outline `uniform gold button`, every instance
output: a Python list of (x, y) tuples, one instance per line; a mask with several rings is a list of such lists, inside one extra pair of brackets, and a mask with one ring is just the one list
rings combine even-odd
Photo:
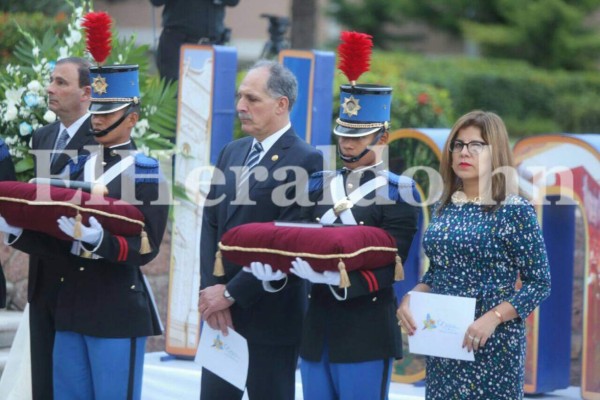
[(135, 289), (135, 285), (131, 285), (130, 289), (131, 287), (131, 289)]
[(84, 267), (80, 267), (80, 271), (84, 271), (85, 268)]

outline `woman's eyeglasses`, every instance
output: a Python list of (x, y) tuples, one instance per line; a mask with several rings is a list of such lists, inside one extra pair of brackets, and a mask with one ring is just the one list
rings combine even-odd
[(455, 140), (450, 143), (449, 150), (450, 152), (457, 153), (461, 152), (465, 146), (467, 146), (468, 152), (474, 155), (480, 154), (483, 151), (484, 147), (488, 145), (487, 143), (480, 141), (463, 142), (459, 140)]

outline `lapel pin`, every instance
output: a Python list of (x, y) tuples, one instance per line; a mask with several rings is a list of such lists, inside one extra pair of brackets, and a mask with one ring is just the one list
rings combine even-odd
[(272, 156), (271, 159), (273, 161), (277, 161), (279, 158), (280, 157), (276, 154)]

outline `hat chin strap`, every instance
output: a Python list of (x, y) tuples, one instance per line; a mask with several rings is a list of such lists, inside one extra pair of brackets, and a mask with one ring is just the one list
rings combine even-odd
[(353, 157), (349, 157), (342, 154), (340, 150), (339, 145), (337, 150), (339, 158), (344, 162), (349, 163), (354, 163), (358, 161), (363, 157), (371, 150), (370, 147), (375, 145), (378, 142), (385, 131), (382, 128), (377, 134), (371, 143), (358, 155)]
[(102, 137), (106, 135), (120, 125), (131, 112), (132, 110), (131, 103), (126, 110), (126, 112), (114, 123), (107, 128), (103, 130), (98, 131), (91, 128), (90, 129), (89, 133), (90, 135), (94, 135), (96, 137)]

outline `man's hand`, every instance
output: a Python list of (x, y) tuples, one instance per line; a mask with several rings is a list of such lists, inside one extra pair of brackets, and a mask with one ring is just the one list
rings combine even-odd
[(314, 271), (311, 267), (309, 263), (298, 257), (297, 257), (295, 261), (292, 261), (292, 267), (290, 270), (290, 272), (301, 278), (317, 284), (340, 285), (340, 273), (333, 271), (325, 271), (321, 273)]
[(18, 227), (13, 226), (7, 223), (7, 222), (4, 217), (3, 218), (0, 214), (0, 231), (6, 234), (10, 234), (15, 236), (19, 236), (22, 233), (23, 229)]
[(206, 288), (200, 291), (198, 308), (201, 313), (204, 320), (209, 321), (212, 314), (229, 308), (233, 303), (224, 297), (224, 292), (226, 288), (224, 284), (218, 284)]
[(234, 328), (233, 326), (230, 309), (228, 308), (223, 310), (212, 313), (208, 318), (203, 317), (208, 324), (211, 328), (221, 330), (224, 336), (228, 336), (228, 327)]
[(260, 262), (251, 262), (249, 267), (243, 267), (244, 272), (252, 273), (258, 280), (265, 281), (277, 281), (285, 278), (286, 274), (279, 270), (273, 271), (272, 267), (268, 264), (264, 264)]
[(95, 246), (99, 243), (102, 237), (103, 231), (101, 224), (97, 221), (95, 217), (90, 217), (89, 220), (90, 226), (88, 227), (81, 223), (81, 237), (75, 237), (75, 228), (76, 222), (73, 217), (62, 216), (57, 220), (58, 226), (61, 231), (75, 240), (79, 240), (83, 242), (88, 243)]

